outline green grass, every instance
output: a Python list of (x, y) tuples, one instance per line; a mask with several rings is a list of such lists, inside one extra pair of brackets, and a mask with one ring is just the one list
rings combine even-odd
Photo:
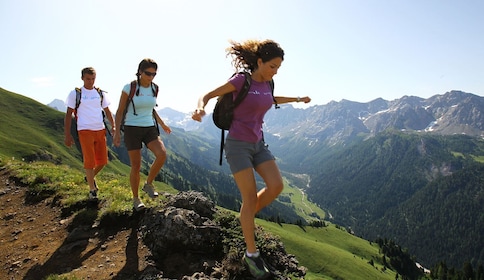
[[(479, 163), (484, 163), (484, 156), (482, 155), (476, 155), (470, 154), (469, 156), (474, 160)], [(463, 153), (452, 151), (454, 152), (451, 152), (455, 158), (456, 157), (464, 158), (466, 157)]]
[[(306, 227), (302, 228), (296, 225), (282, 224), (283, 225), (262, 220), (256, 222), (266, 230), (280, 237), (283, 242), (287, 252), (296, 255), (300, 264), (308, 268), (309, 273), (305, 279), (350, 279), (354, 280), (363, 279), (395, 279), (395, 272), (384, 268), (381, 262), (382, 258), (377, 245), (347, 233), (344, 229), (340, 229), (333, 225), (321, 228)], [(373, 265), (370, 264), (370, 260), (373, 260)]]
[(0, 88), (0, 131), (0, 156), (8, 158), (22, 159), (30, 161), (32, 159), (39, 160), (46, 160), (78, 167), (83, 167), (78, 159), (80, 155), (75, 148), (70, 149), (66, 149), (64, 145), (63, 121), (65, 113), (60, 112), (31, 99), (5, 90)]
[(484, 156), (472, 156), (475, 161), (480, 163), (484, 163)]
[[(40, 199), (46, 196), (55, 196), (62, 207), (69, 208), (88, 200), (88, 186), (84, 179), (83, 169), (73, 168), (67, 165), (58, 165), (48, 162), (26, 162), (18, 160), (5, 159), (4, 157), (0, 157), (0, 164), (9, 170), (13, 176), (18, 178), (20, 182), (28, 187), (31, 195)], [(102, 209), (98, 213), (98, 220), (107, 214), (116, 216), (132, 211), (132, 194), (129, 184), (129, 167), (116, 162), (110, 162), (105, 169), (100, 172), (96, 178), (97, 184), (100, 189), (98, 196), (103, 205)], [(170, 186), (160, 182), (154, 182), (155, 188), (160, 192), (176, 193), (179, 192)], [(141, 200), (149, 207), (153, 207), (160, 203), (160, 200), (151, 200), (144, 192), (140, 191)], [(141, 181), (147, 177), (142, 175)], [(119, 173), (118, 170), (123, 170), (123, 173)]]
[(289, 181), (285, 180), (285, 186), (280, 196), (284, 197), (284, 196), (289, 198), (291, 202), (285, 202), (284, 200), (278, 199), (284, 204), (290, 206), (294, 206), (296, 214), (303, 218), (307, 221), (318, 220), (314, 216), (316, 215), (321, 220), (325, 218), (325, 212), (315, 204), (311, 202), (307, 199), (307, 195), (304, 195), (300, 188), (290, 183)]

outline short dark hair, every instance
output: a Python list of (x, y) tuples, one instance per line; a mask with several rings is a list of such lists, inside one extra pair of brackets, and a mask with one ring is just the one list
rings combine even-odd
[(92, 67), (87, 67), (83, 69), (82, 68), (81, 74), (81, 78), (83, 78), (85, 74), (88, 74), (92, 75), (96, 74), (96, 72), (94, 68)]

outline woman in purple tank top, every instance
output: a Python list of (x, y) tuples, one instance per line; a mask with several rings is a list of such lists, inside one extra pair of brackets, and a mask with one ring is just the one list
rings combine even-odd
[[(291, 97), (273, 96), (271, 82), (282, 63), (284, 58), (284, 51), (277, 43), (271, 40), (258, 41), (254, 40), (249, 40), (242, 43), (231, 42), (231, 46), (227, 49), (227, 54), (233, 57), (233, 65), (238, 73), (242, 70), (251, 74), (250, 87), (247, 94), (243, 100), (234, 110), (233, 118), (224, 148), (227, 161), (242, 197), (242, 205), (240, 211), (240, 220), (246, 246), (246, 252), (243, 258), (246, 265), (253, 276), (259, 279), (268, 277), (270, 272), (260, 255), (255, 242), (255, 214), (276, 199), (283, 189), (283, 181), (274, 157), (269, 150), (263, 139), (262, 126), (265, 113), (271, 108), (272, 104), (280, 104), (292, 102), (302, 102), (307, 103), (312, 100), (308, 97)], [(224, 84), (199, 98), (197, 107), (191, 118), (199, 122), (205, 114), (204, 109), (210, 99), (232, 93), (236, 97), (243, 87), (245, 80), (245, 74), (236, 74)], [(254, 170), (263, 178), (266, 187), (257, 192)]]

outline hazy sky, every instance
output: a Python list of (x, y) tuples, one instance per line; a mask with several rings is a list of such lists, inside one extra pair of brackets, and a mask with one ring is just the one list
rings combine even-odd
[(310, 105), (321, 105), (343, 99), (361, 102), (367, 102), (379, 97), (392, 100), (409, 94), (426, 98), (452, 90), (460, 90), (483, 96), (484, 90), (484, 1), (478, 0), (249, 0), (240, 1), (218, 0), (141, 0), (135, 1), (113, 0), (88, 0), (78, 1), (56, 0), (0, 0), (0, 87), (32, 98), (45, 104), (55, 99), (64, 100), (73, 87), (82, 86), (80, 70), (89, 65), (97, 70), (96, 85), (109, 92), (113, 103), (111, 109), (116, 111), (123, 86), (134, 79), (138, 64), (145, 57), (153, 58), (159, 65), (158, 74), (154, 81), (160, 85), (158, 100), (159, 108), (168, 107), (184, 112), (193, 111), (199, 96), (224, 83), (233, 71), (230, 59), (226, 57), (225, 48), (229, 46), (229, 40), (242, 41), (248, 39), (272, 39), (278, 42), (285, 51), (285, 59), (275, 78), (275, 95), (312, 97), (313, 101)]

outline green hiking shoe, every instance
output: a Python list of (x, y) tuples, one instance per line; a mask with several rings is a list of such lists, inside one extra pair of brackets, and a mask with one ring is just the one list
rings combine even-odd
[(244, 263), (250, 271), (251, 275), (257, 279), (265, 279), (269, 277), (271, 273), (270, 272), (260, 255), (256, 257), (250, 257), (248, 256), (244, 253), (243, 259)]

